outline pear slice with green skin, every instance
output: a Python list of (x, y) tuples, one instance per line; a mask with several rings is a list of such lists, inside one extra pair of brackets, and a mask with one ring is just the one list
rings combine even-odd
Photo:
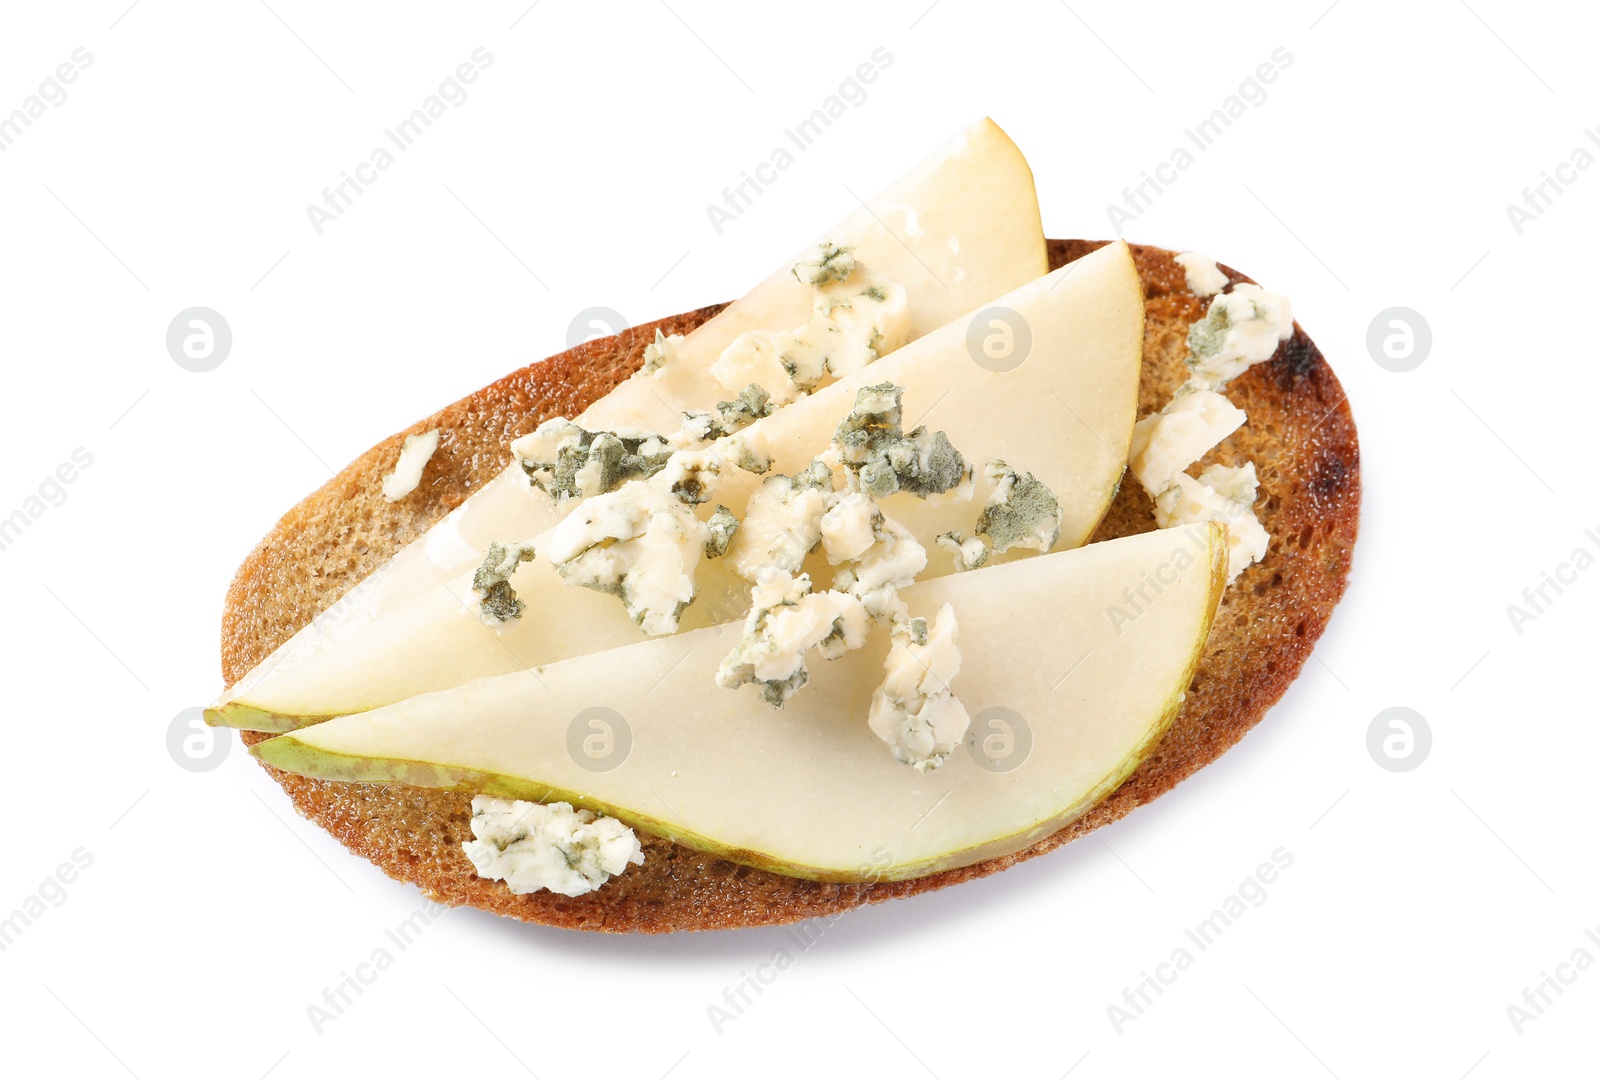
[[(1031, 170), (1016, 145), (987, 117), (968, 127), (820, 239), (853, 247), (857, 259), (882, 276), (906, 287), (912, 340), (1048, 272), (1048, 260)], [(379, 569), (232, 687), (206, 713), (210, 723), (278, 731), (304, 722), (273, 708), (249, 704), (251, 695), (276, 672), (290, 669), (330, 644), (345, 640), (478, 565), (490, 543), (533, 537), (554, 525), (572, 505), (559, 509), (547, 494), (531, 487), (515, 463)], [(707, 368), (737, 336), (753, 329), (790, 330), (811, 316), (812, 289), (793, 277), (797, 254), (753, 290), (689, 334), (677, 345), (674, 361), (654, 376), (634, 375), (577, 417), (576, 422), (591, 430), (636, 430), (670, 435), (680, 427), (683, 411), (709, 410), (732, 395), (707, 375)]]
[(919, 583), (902, 593), (914, 614), (929, 616), (949, 602), (958, 619), (962, 666), (952, 688), (974, 718), (966, 742), (938, 769), (922, 773), (898, 763), (865, 723), (871, 694), (882, 678), (886, 633), (838, 661), (811, 660), (811, 681), (779, 711), (764, 705), (749, 686), (733, 692), (715, 687), (716, 666), (738, 638), (738, 627), (718, 626), (577, 658), (344, 717), (260, 743), (251, 752), (277, 768), (321, 779), (410, 784), (542, 801), (563, 800), (617, 817), (631, 826), (748, 865), (808, 879), (843, 882), (907, 879), (1014, 853), (1082, 815), (1116, 788), (1148, 755), (1169, 726), (1199, 661), (1227, 580), (1226, 530), (1208, 523), (1137, 535)]
[[(1127, 245), (1118, 241), (1017, 290), (983, 312), (958, 320), (724, 440), (766, 445), (774, 472), (794, 474), (826, 449), (861, 387), (887, 381), (903, 387), (904, 422), (946, 431), (953, 445), (980, 468), (973, 500), (896, 494), (881, 502), (884, 512), (910, 530), (930, 553), (928, 577), (953, 572), (953, 562), (936, 547), (935, 537), (954, 528), (971, 533), (992, 484), (981, 474), (981, 464), (997, 457), (1038, 477), (1058, 496), (1063, 514), (1058, 546), (1073, 548), (1087, 540), (1108, 507), (1124, 468), (1135, 416), (1142, 351), (1144, 309), (1142, 286)], [(520, 619), (492, 628), (479, 618), (469, 570), (345, 638), (244, 680), (207, 718), (213, 723), (287, 730), (336, 715), (373, 709), (421, 694), (632, 643), (641, 635), (616, 598), (564, 584), (548, 559), (538, 557), (518, 567), (510, 582), (527, 608)], [(702, 563), (697, 576), (698, 598), (683, 614), (683, 630), (740, 618), (749, 606), (749, 587), (724, 559)], [(1026, 327), (1030, 350), (1018, 366), (998, 370), (973, 343), (1009, 318)], [(728, 467), (714, 500), (741, 515), (759, 477)], [(831, 570), (816, 555), (809, 566), (819, 586), (832, 580)], [(1011, 561), (1027, 552), (997, 554), (995, 562)]]

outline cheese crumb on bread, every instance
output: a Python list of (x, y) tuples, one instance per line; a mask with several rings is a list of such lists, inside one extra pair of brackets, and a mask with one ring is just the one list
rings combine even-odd
[(1190, 251), (1180, 253), (1174, 256), (1174, 261), (1184, 268), (1187, 288), (1197, 296), (1203, 297), (1213, 295), (1222, 291), (1228, 286), (1230, 280), (1211, 258), (1197, 252)]
[(1156, 494), (1165, 489), (1185, 467), (1201, 458), (1246, 421), (1246, 414), (1217, 392), (1183, 387), (1163, 409), (1140, 420), (1134, 425), (1129, 461), (1130, 468), (1146, 490)]
[[(1212, 465), (1193, 478), (1184, 471), (1246, 422), (1246, 415), (1218, 391), (1254, 364), (1270, 359), (1293, 332), (1293, 317), (1288, 299), (1244, 282), (1212, 300), (1205, 317), (1191, 325), (1188, 335), (1190, 379), (1161, 410), (1136, 422), (1128, 458), (1131, 471), (1153, 499), (1156, 522), (1162, 529), (1214, 520), (1226, 524), (1229, 534), (1229, 582), (1266, 555), (1270, 539), (1253, 510), (1259, 485), (1253, 462), (1240, 467)], [(1191, 290), (1199, 294), (1216, 281), (1214, 264), (1193, 252), (1174, 257), (1185, 269)]]
[(1293, 317), (1288, 299), (1248, 283), (1242, 283), (1213, 300), (1204, 318), (1190, 326), (1189, 335), (1191, 381), (1197, 388), (1218, 390), (1254, 364), (1271, 358), (1280, 343), (1293, 334)]
[(513, 894), (524, 894), (545, 890), (572, 898), (594, 891), (631, 865), (644, 865), (642, 846), (633, 830), (617, 819), (575, 809), (565, 801), (546, 804), (481, 796), (473, 798), (471, 828), (475, 839), (461, 845), (479, 877), (505, 882)]
[(424, 468), (439, 447), (440, 431), (435, 429), (418, 435), (408, 435), (405, 439), (394, 470), (382, 480), (382, 494), (386, 501), (395, 503), (418, 488)]
[(1254, 463), (1248, 463), (1242, 467), (1210, 466), (1196, 478), (1180, 472), (1172, 484), (1155, 497), (1155, 517), (1158, 525), (1163, 528), (1213, 521), (1226, 524), (1229, 536), (1229, 581), (1234, 580), (1245, 568), (1264, 557), (1269, 545), (1269, 536), (1257, 518), (1253, 508), (1258, 488)]

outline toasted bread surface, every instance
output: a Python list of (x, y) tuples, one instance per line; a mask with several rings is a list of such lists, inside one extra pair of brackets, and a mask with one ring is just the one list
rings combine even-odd
[[(572, 899), (544, 892), (520, 896), (476, 875), (460, 848), (470, 834), (470, 795), (397, 786), (312, 780), (266, 767), (302, 814), (396, 879), (415, 884), (432, 899), (555, 926), (609, 932), (660, 932), (731, 928), (791, 922), (952, 885), (1048, 852), (1150, 802), (1221, 755), (1258, 722), (1298, 674), (1345, 588), (1357, 532), (1360, 486), (1358, 437), (1345, 393), (1319, 350), (1298, 326), (1273, 357), (1231, 382), (1227, 394), (1250, 419), (1206, 459), (1232, 465), (1255, 461), (1262, 484), (1256, 513), (1272, 537), (1270, 552), (1229, 587), (1182, 709), (1155, 753), (1112, 795), (1079, 820), (1013, 855), (910, 881), (851, 885), (816, 883), (744, 867), (654, 837), (641, 835), (646, 860), (591, 894)], [(509, 442), (551, 416), (575, 415), (634, 371), (656, 330), (683, 334), (721, 310), (714, 306), (637, 327), (533, 364), (411, 426), (370, 450), (286, 514), (244, 561), (227, 594), (222, 630), (222, 675), (230, 685), (377, 567), (500, 472), (510, 462)], [(1166, 250), (1135, 245), (1133, 251), (1144, 286), (1147, 315), (1139, 416), (1159, 409), (1186, 378), (1187, 330), (1208, 304), (1187, 290), (1184, 271)], [(440, 428), (441, 442), (416, 492), (397, 503), (384, 502), (380, 490), (405, 435)], [(1150, 498), (1132, 480), (1123, 484), (1095, 541), (1154, 529)], [(1052, 269), (1087, 254), (1104, 242), (1050, 241)], [(269, 736), (245, 732), (248, 745)], [(1233, 282), (1251, 280), (1224, 267)]]

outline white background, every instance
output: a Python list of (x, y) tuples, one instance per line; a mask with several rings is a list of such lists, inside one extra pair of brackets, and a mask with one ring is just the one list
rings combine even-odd
[[(16, 107), (79, 46), (94, 56), (68, 93), (0, 155), (0, 398), (5, 405), (0, 517), (18, 508), (79, 447), (94, 462), (0, 559), (8, 701), (0, 916), (24, 902), (77, 848), (94, 861), (0, 957), (1, 1061), (81, 1075), (276, 1077), (475, 1071), (549, 1078), (849, 1074), (1082, 1078), (1145, 1075), (1512, 1077), (1591, 1070), (1600, 970), (1588, 969), (1519, 1034), (1506, 1009), (1581, 946), (1599, 960), (1600, 880), (1594, 857), (1594, 631), (1600, 573), (1585, 573), (1519, 634), (1505, 608), (1593, 539), (1594, 261), (1600, 169), (1585, 172), (1519, 235), (1505, 211), (1597, 128), (1594, 16), (1574, 4), (1246, 0), (1226, 6), (1082, 3), (616, 4), (510, 0), (465, 5), (118, 1), (6, 7), (0, 17), (0, 114)], [(1363, 524), (1350, 591), (1299, 682), (1238, 749), (1151, 807), (1085, 841), (985, 881), (847, 915), (719, 1033), (706, 1010), (789, 940), (782, 931), (603, 939), (451, 911), (319, 1035), (306, 1011), (421, 901), (306, 823), (237, 745), (213, 772), (180, 769), (166, 746), (171, 720), (219, 690), (216, 636), (223, 592), (237, 563), (286, 508), (379, 438), (520, 365), (563, 348), (575, 313), (602, 304), (637, 322), (735, 296), (838, 218), (968, 121), (992, 114), (1032, 161), (1049, 236), (1110, 236), (1107, 208), (1279, 46), (1294, 57), (1268, 94), (1123, 232), (1131, 239), (1206, 251), (1288, 295), (1348, 389), (1363, 440)], [(304, 211), (480, 45), (495, 59), (454, 108), (319, 237)], [(704, 211), (881, 45), (894, 59), (867, 94), (720, 236)], [(1133, 1023), (1113, 1024), (1111, 1006), (1279, 847), (1294, 864)], [(168, 321), (194, 304), (219, 310), (235, 334), (231, 355), (209, 374), (180, 370), (163, 345)], [(1368, 756), (1368, 723), (1397, 704), (1426, 716), (1434, 745), (1419, 769), (1394, 774)], [(1394, 374), (1368, 355), (1367, 324), (1398, 304), (1432, 325), (1433, 349), (1417, 370)]]

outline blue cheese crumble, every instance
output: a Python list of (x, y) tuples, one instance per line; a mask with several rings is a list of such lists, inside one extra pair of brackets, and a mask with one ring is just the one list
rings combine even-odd
[(676, 350), (685, 338), (683, 334), (665, 335), (657, 328), (653, 341), (645, 347), (641, 370), (643, 374), (653, 375), (676, 359)]
[(511, 442), (514, 459), (519, 461), (528, 483), (551, 495), (557, 502), (589, 498), (614, 491), (631, 480), (647, 478), (664, 468), (673, 451), (659, 435), (628, 435), (603, 431), (589, 431), (564, 418), (553, 418), (540, 425), (534, 432)]
[(727, 453), (736, 467), (755, 475), (764, 475), (772, 469), (773, 460), (764, 434), (757, 429), (730, 438), (725, 445)]
[[(1161, 411), (1137, 421), (1130, 449), (1130, 469), (1153, 500), (1155, 521), (1162, 529), (1215, 520), (1227, 526), (1229, 537), (1229, 583), (1250, 565), (1264, 558), (1271, 541), (1254, 510), (1259, 487), (1253, 462), (1235, 468), (1214, 463), (1194, 478), (1185, 472), (1246, 421), (1246, 415), (1217, 391), (1254, 364), (1270, 359), (1293, 332), (1293, 314), (1288, 299), (1243, 282), (1213, 300), (1204, 318), (1191, 325), (1188, 335), (1190, 378)], [(1188, 273), (1197, 272), (1179, 256)]]
[(936, 537), (935, 542), (940, 548), (949, 552), (953, 559), (956, 572), (964, 572), (979, 568), (987, 563), (990, 553), (988, 546), (979, 536), (964, 538), (960, 530), (952, 530)]
[(510, 584), (510, 579), (520, 564), (535, 559), (535, 549), (531, 543), (516, 543), (505, 545), (491, 541), (483, 563), (475, 572), (472, 581), (472, 590), (478, 601), (479, 615), (487, 625), (496, 626), (520, 618), (525, 607)]
[(824, 286), (830, 283), (843, 283), (856, 271), (857, 262), (853, 254), (853, 248), (825, 241), (814, 248), (810, 253), (812, 257), (808, 260), (804, 259), (793, 267), (791, 272), (801, 283), (814, 286)]
[(744, 623), (741, 639), (719, 666), (717, 685), (732, 690), (748, 683), (759, 684), (763, 701), (779, 709), (810, 679), (805, 657), (814, 647), (827, 659), (835, 659), (865, 644), (869, 620), (863, 605), (853, 597), (834, 591), (813, 593), (808, 575), (794, 576), (778, 568), (764, 570), (752, 590), (752, 607)]
[(1019, 473), (1001, 460), (995, 459), (986, 463), (985, 474), (995, 487), (978, 520), (975, 533), (989, 537), (994, 552), (999, 553), (1018, 547), (1047, 553), (1058, 541), (1063, 514), (1058, 499), (1051, 489), (1031, 473)]
[(907, 528), (878, 511), (870, 521), (872, 544), (858, 555), (846, 561), (835, 576), (833, 588), (859, 599), (875, 621), (889, 621), (903, 614), (905, 606), (897, 591), (910, 586), (927, 565), (927, 551)]
[(680, 440), (687, 442), (702, 442), (731, 435), (774, 413), (769, 393), (758, 384), (751, 382), (732, 399), (719, 402), (712, 411), (686, 412)]
[(1250, 284), (1239, 284), (1228, 293), (1215, 297), (1205, 317), (1190, 327), (1188, 338), (1191, 381), (1197, 388), (1218, 390), (1254, 364), (1271, 358), (1281, 343), (1293, 334), (1293, 317), (1288, 299)]
[[(901, 387), (887, 383), (858, 390), (855, 405), (836, 430), (828, 451), (797, 474), (768, 476), (751, 497), (730, 554), (735, 572), (752, 582), (752, 602), (738, 641), (719, 666), (716, 682), (728, 690), (755, 683), (764, 701), (779, 709), (809, 682), (811, 651), (833, 660), (864, 646), (873, 624), (887, 624), (891, 640), (883, 683), (873, 694), (867, 723), (899, 760), (923, 772), (940, 766), (964, 737), (970, 719), (949, 687), (960, 667), (956, 619), (948, 604), (930, 621), (912, 616), (901, 594), (927, 566), (928, 552), (911, 531), (884, 513), (877, 500), (905, 490), (924, 498), (955, 492), (971, 498), (974, 470), (941, 433), (902, 431)], [(992, 533), (1011, 545), (1034, 545), (1045, 551), (1058, 537), (1061, 515), (1058, 501), (1041, 482), (994, 462), (998, 496), (984, 512)], [(981, 539), (948, 534), (939, 541), (950, 545), (963, 569), (982, 565), (990, 550)], [(801, 565), (818, 549), (836, 570), (831, 589), (817, 593)]]
[(907, 433), (902, 430), (904, 388), (887, 382), (859, 389), (852, 411), (839, 423), (832, 440), (832, 451), (850, 472), (853, 486), (875, 499), (883, 499), (904, 490), (922, 498), (954, 492), (954, 498), (970, 497), (975, 468), (954, 448), (944, 431), (930, 432), (922, 425)]
[(1269, 545), (1269, 536), (1252, 509), (1259, 489), (1253, 462), (1240, 467), (1213, 465), (1203, 470), (1197, 479), (1181, 472), (1173, 484), (1154, 497), (1154, 517), (1162, 529), (1213, 520), (1227, 526), (1229, 540), (1229, 580), (1230, 584), (1247, 567), (1265, 556)]
[(834, 565), (859, 558), (875, 544), (884, 518), (871, 498), (863, 492), (847, 492), (838, 495), (819, 521), (820, 539), (828, 561)]
[(695, 506), (708, 501), (714, 494), (721, 471), (721, 458), (713, 449), (696, 451), (680, 451), (672, 454), (654, 482), (656, 486), (665, 487), (670, 493), (689, 505)]
[[(549, 533), (545, 544), (546, 554), (565, 583), (612, 594), (621, 599), (630, 617), (646, 634), (654, 636), (677, 632), (681, 612), (696, 598), (695, 573), (713, 538), (710, 527), (696, 516), (690, 503), (673, 491), (649, 481), (630, 481), (615, 491), (591, 498), (576, 508)], [(705, 475), (685, 466), (680, 470), (685, 477)]]
[(853, 373), (906, 343), (910, 333), (910, 316), (906, 289), (876, 274), (855, 259), (850, 248), (825, 242), (813, 249), (791, 269), (796, 279), (813, 289), (813, 315), (801, 326), (778, 332), (764, 329), (746, 332), (734, 340), (708, 368), (712, 378), (732, 393), (754, 384), (763, 387), (775, 405), (787, 405), (826, 381)]
[(922, 618), (900, 619), (893, 626), (884, 682), (874, 693), (869, 712), (869, 727), (890, 749), (896, 759), (923, 773), (939, 767), (963, 740), (971, 720), (965, 708), (950, 687), (959, 672), (958, 626), (951, 606), (944, 603), (931, 624)]
[(705, 558), (716, 559), (725, 555), (740, 527), (741, 523), (734, 513), (726, 506), (718, 504), (706, 523), (708, 534), (705, 546)]
[(643, 848), (633, 830), (615, 818), (599, 816), (588, 810), (576, 810), (567, 802), (547, 804), (477, 796), (472, 801), (471, 829), (475, 839), (461, 845), (479, 877), (505, 882), (512, 892), (519, 895), (545, 890), (572, 898), (592, 892), (631, 866), (644, 864)]

